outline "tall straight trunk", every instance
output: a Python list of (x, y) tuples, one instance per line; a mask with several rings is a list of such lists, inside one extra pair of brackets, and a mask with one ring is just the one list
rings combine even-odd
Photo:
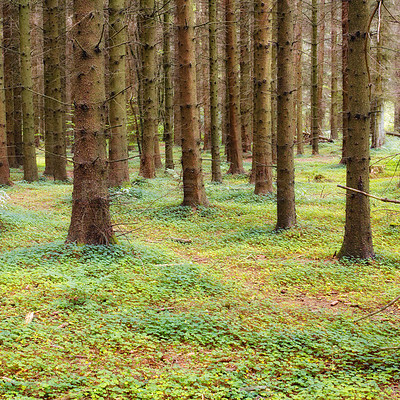
[(30, 11), (30, 0), (21, 0), (19, 6), (20, 47), (21, 61), (21, 84), (22, 88), (21, 92), (23, 121), (23, 140), (24, 172), (24, 180), (31, 182), (38, 180), (38, 171), (36, 162), (35, 139), (34, 108), (33, 100), (32, 67), (31, 56), (30, 33), (30, 25), (29, 21)]
[(180, 94), (180, 106), (182, 137), (182, 155), (183, 185), (184, 197), (182, 205), (195, 207), (208, 204), (203, 181), (200, 150), (200, 136), (198, 122), (196, 84), (195, 56), (194, 39), (194, 5), (192, 0), (176, 0), (178, 50), (178, 55)]
[[(46, 150), (46, 161), (50, 163), (46, 165), (47, 173), (52, 174), (55, 180), (63, 181), (67, 180), (66, 164), (66, 147), (65, 136), (63, 128), (63, 116), (64, 112), (62, 102), (61, 69), (61, 62), (60, 49), (64, 49), (60, 45), (58, 24), (59, 0), (45, 0), (44, 7), (44, 35), (45, 61), (44, 65), (45, 69), (45, 128)], [(48, 144), (47, 138), (51, 138)]]
[(249, 10), (249, 2), (245, 0), (240, 0), (240, 103), (241, 125), (241, 135), (243, 152), (248, 152), (251, 150), (252, 128), (252, 116), (253, 112), (252, 105), (253, 101), (252, 96), (251, 78), (252, 60), (250, 48), (251, 48), (251, 10)]
[(338, 40), (337, 17), (337, 10), (338, 6), (336, 2), (332, 2), (331, 5), (331, 96), (330, 119), (330, 138), (334, 140), (338, 139), (338, 75), (337, 71), (338, 67), (338, 52), (337, 48)]
[(16, 86), (15, 77), (15, 67), (16, 63), (19, 63), (19, 57), (15, 57), (18, 53), (18, 39), (16, 36), (16, 22), (13, 17), (15, 7), (12, 3), (4, 2), (2, 4), (3, 9), (4, 27), (4, 39), (3, 43), (4, 49), (4, 76), (6, 115), (7, 146), (7, 150), (9, 166), (16, 169), (19, 165), (16, 153), (16, 150), (14, 134), (14, 86)]
[(244, 173), (242, 155), (242, 145), (240, 125), (240, 104), (239, 81), (239, 63), (237, 39), (236, 29), (235, 6), (235, 0), (225, 0), (225, 4), (226, 36), (227, 68), (227, 75), (229, 98), (229, 130), (228, 135), (229, 157), (230, 166), (228, 172), (231, 174), (239, 174)]
[[(180, 102), (181, 94), (180, 92), (179, 75), (180, 77), (178, 60), (179, 56), (178, 39), (177, 34), (174, 28), (173, 33), (174, 49), (173, 47), (174, 55), (174, 69), (173, 73), (174, 87), (174, 140), (175, 145), (181, 146), (181, 135), (182, 131), (181, 127)], [(175, 27), (177, 23), (177, 15), (175, 12), (174, 21)]]
[(72, 199), (72, 214), (67, 241), (82, 244), (105, 245), (113, 242), (114, 238), (109, 209), (108, 176), (105, 123), (105, 77), (103, 0), (74, 0), (74, 66), (73, 99), (75, 106), (75, 118), (74, 185)]
[(114, 187), (121, 186), (129, 181), (128, 152), (127, 123), (126, 96), (125, 92), (126, 86), (126, 78), (125, 65), (126, 53), (127, 31), (125, 25), (125, 0), (109, 0), (109, 69), (110, 77), (109, 84), (110, 94), (109, 113), (110, 129), (109, 158), (110, 162), (109, 171), (109, 186)]
[[(348, 125), (347, 158), (347, 176), (346, 183), (348, 187), (367, 192), (369, 191), (369, 164), (370, 160), (369, 149), (370, 110), (369, 103), (369, 86), (367, 66), (365, 59), (365, 45), (368, 38), (369, 10), (368, 3), (364, 0), (351, 0), (349, 4), (349, 54), (348, 59), (349, 81), (349, 111), (347, 115)], [(374, 256), (370, 218), (370, 204), (369, 197), (359, 193), (347, 191), (346, 202), (346, 219), (344, 241), (339, 254), (339, 258), (348, 257), (367, 259)]]
[(295, 178), (294, 173), (294, 156), (293, 148), (295, 129), (294, 109), (293, 105), (295, 93), (295, 87), (293, 69), (293, 63), (294, 59), (293, 54), (293, 3), (289, 0), (277, 0), (278, 10), (278, 68), (277, 73), (278, 77), (277, 98), (278, 117), (277, 122), (278, 129), (277, 134), (277, 218), (276, 229), (288, 229), (296, 224), (295, 198), (294, 185)]
[(343, 132), (342, 157), (340, 163), (345, 165), (347, 162), (347, 149), (348, 127), (349, 101), (349, 73), (348, 69), (349, 47), (349, 0), (342, 0), (342, 118)]
[(174, 96), (173, 92), (172, 69), (171, 37), (171, 30), (173, 22), (173, 17), (169, 5), (168, 5), (164, 12), (163, 39), (163, 58), (164, 80), (164, 101), (165, 105), (164, 126), (165, 157), (165, 169), (174, 169), (173, 149), (174, 143), (173, 120), (173, 100)]
[(319, 137), (320, 133), (318, 115), (319, 111), (318, 92), (318, 71), (319, 73), (318, 64), (318, 0), (312, 0), (312, 26), (311, 57), (312, 68), (311, 69), (311, 127), (312, 149), (312, 154), (315, 155), (319, 154)]
[[(0, 50), (0, 185), (12, 185), (10, 178), (10, 172), (8, 160), (7, 147), (6, 113), (5, 95), (4, 64), (4, 52)], [(0, 44), (3, 44), (3, 6), (0, 1)]]
[(222, 182), (220, 151), (220, 138), (218, 116), (218, 56), (217, 33), (216, 29), (217, 21), (217, 0), (209, 0), (209, 42), (210, 84), (210, 99), (211, 139), (212, 171), (212, 182)]
[(141, 15), (140, 40), (142, 47), (142, 71), (141, 75), (143, 96), (142, 94), (143, 104), (143, 127), (142, 150), (140, 169), (140, 175), (146, 178), (155, 178), (155, 167), (154, 152), (157, 129), (157, 117), (158, 119), (157, 106), (156, 75), (156, 33), (155, 0), (141, 0)]
[(319, 17), (318, 48), (318, 123), (319, 135), (323, 136), (323, 125), (325, 113), (325, 107), (323, 95), (324, 90), (324, 77), (325, 49), (325, 35), (326, 19), (325, 4), (325, 0), (320, 0), (319, 9)]
[(302, 0), (297, 0), (297, 17), (295, 23), (295, 37), (296, 51), (295, 55), (296, 77), (296, 114), (297, 150), (297, 154), (302, 155), (304, 152), (303, 121), (303, 83), (302, 60), (303, 50), (302, 5)]
[(255, 116), (254, 142), (255, 194), (266, 194), (273, 191), (272, 178), (272, 159), (271, 136), (271, 95), (269, 90), (271, 83), (271, 54), (272, 32), (272, 9), (270, 1), (262, 0), (257, 0), (255, 6), (255, 19), (254, 42), (255, 49), (254, 76), (254, 112)]
[(273, 42), (272, 51), (272, 67), (271, 72), (272, 76), (271, 81), (271, 113), (271, 118), (272, 140), (271, 142), (272, 146), (272, 156), (273, 164), (277, 163), (277, 101), (277, 84), (278, 80), (277, 75), (277, 52), (278, 44), (277, 46), (278, 38), (278, 18), (277, 3), (275, 0), (273, 3), (272, 20), (272, 44)]

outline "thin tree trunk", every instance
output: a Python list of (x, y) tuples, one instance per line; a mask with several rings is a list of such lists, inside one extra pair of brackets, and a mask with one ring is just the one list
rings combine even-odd
[(195, 207), (201, 205), (208, 205), (208, 201), (205, 193), (201, 164), (200, 147), (200, 138), (198, 122), (196, 84), (195, 56), (194, 39), (194, 12), (192, 0), (176, 0), (177, 12), (177, 24), (179, 79), (180, 86), (180, 106), (182, 137), (182, 155), (183, 185), (184, 197), (182, 205)]
[(30, 37), (30, 24), (29, 20), (30, 10), (30, 0), (21, 0), (19, 8), (20, 45), (21, 61), (21, 79), (22, 89), (21, 93), (23, 120), (23, 144), (24, 166), (24, 180), (31, 182), (38, 180), (38, 173), (36, 161), (35, 140), (34, 108), (33, 99), (32, 69)]
[(255, 185), (255, 194), (266, 194), (273, 192), (272, 177), (272, 159), (271, 136), (271, 95), (269, 90), (271, 83), (271, 56), (272, 34), (272, 9), (270, 1), (262, 0), (257, 0), (255, 6), (255, 24), (254, 41), (255, 51), (254, 74), (254, 110), (255, 116), (254, 143), (253, 147), (254, 151)]
[(217, 34), (216, 26), (217, 22), (217, 0), (209, 0), (209, 45), (210, 59), (209, 57), (210, 65), (210, 107), (211, 129), (211, 143), (212, 165), (212, 182), (222, 182), (220, 151), (220, 138), (218, 118), (218, 57)]
[(296, 119), (297, 123), (296, 127), (297, 137), (297, 154), (302, 155), (304, 152), (304, 146), (303, 123), (303, 74), (302, 70), (303, 40), (303, 31), (302, 24), (303, 26), (302, 13), (302, 0), (297, 0), (297, 19), (295, 22), (295, 37), (296, 51), (295, 55), (296, 75), (296, 88), (297, 92), (296, 101)]
[[(369, 193), (369, 131), (370, 125), (369, 86), (367, 68), (365, 57), (365, 41), (369, 39), (367, 30), (369, 18), (369, 11), (368, 2), (361, 0), (353, 0), (349, 3), (349, 48), (348, 59), (349, 81), (349, 111), (346, 115), (348, 120), (347, 163), (347, 173), (346, 186)], [(338, 258), (349, 257), (367, 259), (374, 256), (370, 218), (370, 202), (368, 197), (361, 194), (348, 191), (346, 199), (346, 219), (344, 240)]]
[(74, 61), (75, 77), (73, 83), (73, 98), (75, 106), (75, 121), (74, 184), (72, 200), (72, 214), (67, 241), (82, 244), (105, 245), (114, 242), (114, 237), (109, 210), (108, 173), (106, 147), (105, 118), (105, 77), (103, 0), (74, 0)]
[(337, 72), (338, 66), (338, 52), (337, 48), (338, 40), (337, 17), (337, 10), (338, 6), (336, 2), (332, 1), (331, 6), (331, 98), (330, 121), (330, 138), (334, 140), (338, 139), (338, 76)]
[(319, 9), (319, 19), (318, 23), (319, 27), (318, 38), (318, 99), (318, 122), (319, 136), (324, 136), (323, 131), (324, 126), (323, 126), (325, 114), (325, 106), (323, 92), (324, 94), (324, 82), (325, 44), (325, 31), (326, 23), (325, 0), (320, 0)]
[(110, 161), (109, 174), (109, 186), (114, 187), (121, 186), (129, 181), (128, 151), (127, 124), (126, 95), (126, 77), (125, 66), (127, 34), (125, 18), (125, 0), (109, 0), (109, 54), (110, 58), (109, 63), (110, 81), (109, 79), (110, 97), (109, 110), (110, 130), (109, 157)]
[(277, 17), (278, 13), (277, 8), (277, 1), (273, 1), (272, 22), (272, 40), (273, 44), (272, 49), (272, 67), (271, 72), (272, 76), (271, 81), (271, 112), (271, 116), (272, 142), (272, 156), (273, 164), (277, 164), (277, 133), (278, 129), (277, 124), (277, 117), (278, 113), (277, 108), (277, 83), (278, 85), (277, 69), (278, 29), (278, 21)]
[(225, 11), (227, 28), (226, 33), (227, 70), (227, 75), (229, 98), (229, 131), (228, 135), (229, 157), (230, 166), (228, 172), (230, 174), (240, 174), (244, 173), (242, 155), (242, 145), (240, 125), (240, 104), (239, 81), (239, 66), (236, 29), (235, 6), (235, 0), (225, 0)]
[(319, 125), (319, 119), (318, 112), (319, 114), (318, 89), (318, 71), (319, 73), (318, 64), (318, 0), (312, 0), (312, 22), (311, 61), (312, 65), (311, 72), (311, 123), (312, 151), (313, 155), (319, 155), (319, 138), (320, 134)]
[(293, 6), (291, 0), (277, 0), (278, 10), (278, 68), (277, 72), (278, 78), (277, 99), (278, 115), (277, 124), (278, 128), (277, 135), (277, 217), (276, 229), (288, 229), (296, 224), (295, 198), (294, 187), (295, 176), (294, 175), (294, 159), (293, 148), (295, 129), (294, 109), (293, 105), (295, 93), (295, 87), (293, 69), (293, 21), (292, 17), (293, 11)]

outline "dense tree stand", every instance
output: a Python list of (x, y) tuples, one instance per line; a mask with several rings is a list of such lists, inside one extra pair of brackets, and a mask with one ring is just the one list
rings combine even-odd
[[(347, 115), (348, 128), (347, 141), (347, 173), (346, 186), (369, 193), (369, 138), (370, 120), (369, 87), (367, 65), (365, 59), (365, 47), (368, 36), (367, 30), (369, 18), (369, 12), (368, 3), (362, 0), (353, 0), (349, 3), (349, 47), (348, 60), (349, 82), (349, 111)], [(370, 218), (370, 204), (368, 196), (348, 190), (346, 200), (346, 219), (344, 240), (338, 258), (349, 257), (367, 259), (374, 256)]]
[(106, 245), (112, 243), (114, 239), (109, 210), (108, 179), (108, 164), (106, 156), (105, 109), (105, 95), (104, 32), (103, 0), (74, 0), (74, 59), (75, 73), (73, 85), (73, 96), (75, 108), (75, 119), (74, 186), (73, 190), (71, 223), (66, 241), (82, 244)]

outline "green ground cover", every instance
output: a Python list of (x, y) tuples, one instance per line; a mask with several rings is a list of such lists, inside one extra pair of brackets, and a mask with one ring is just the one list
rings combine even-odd
[[(376, 259), (369, 262), (336, 261), (334, 255), (340, 248), (343, 235), (345, 194), (336, 184), (345, 184), (345, 168), (338, 165), (340, 150), (337, 144), (323, 144), (320, 157), (296, 157), (296, 187), (298, 226), (286, 232), (274, 233), (276, 207), (275, 196), (255, 196), (246, 176), (225, 176), (223, 185), (210, 184), (209, 161), (204, 162), (210, 207), (196, 210), (179, 207), (182, 191), (179, 174), (159, 172), (156, 179), (149, 181), (137, 178), (138, 160), (132, 162), (132, 185), (112, 192), (112, 214), (120, 244), (111, 248), (64, 245), (70, 214), (72, 185), (43, 181), (33, 184), (19, 182), (12, 188), (4, 189), (9, 196), (6, 209), (0, 210), (0, 399), (178, 399), (218, 400), (227, 399), (400, 399), (400, 360), (398, 350), (400, 313), (396, 305), (373, 317), (359, 322), (354, 320), (379, 308), (400, 294), (400, 207), (372, 200), (372, 217)], [(400, 140), (390, 138), (384, 149), (372, 151), (373, 163), (384, 167), (372, 177), (371, 192), (379, 196), (400, 199), (398, 157), (381, 159), (400, 152)], [(21, 171), (13, 170), (13, 180), (21, 180)]]

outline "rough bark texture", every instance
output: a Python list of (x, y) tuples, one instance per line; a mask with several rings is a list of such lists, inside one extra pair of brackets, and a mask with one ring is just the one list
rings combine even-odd
[[(370, 126), (369, 99), (369, 84), (367, 68), (365, 60), (365, 44), (368, 39), (368, 34), (367, 30), (369, 18), (369, 11), (368, 2), (364, 0), (350, 0), (349, 5), (349, 54), (348, 58), (349, 80), (349, 110), (346, 114), (348, 125), (347, 152), (347, 175), (346, 186), (369, 193), (369, 130)], [(348, 191), (346, 199), (346, 219), (344, 241), (338, 257), (353, 257), (363, 259), (374, 257), (370, 219), (370, 202), (368, 197), (361, 194)]]
[(24, 180), (31, 182), (38, 180), (38, 173), (36, 161), (35, 140), (34, 109), (32, 87), (32, 72), (29, 17), (30, 13), (30, 0), (21, 0), (19, 6), (20, 47), (21, 61), (21, 84), (22, 88), (21, 92), (23, 120), (23, 134)]
[(289, 0), (278, 0), (278, 68), (277, 107), (278, 111), (277, 128), (277, 221), (276, 229), (286, 229), (296, 225), (295, 199), (294, 186), (294, 159), (293, 150), (295, 127), (294, 109), (293, 105), (295, 93), (295, 89), (293, 69), (293, 21), (292, 17), (293, 11), (293, 3)]
[(173, 120), (173, 98), (172, 65), (171, 40), (171, 30), (173, 22), (173, 17), (168, 4), (166, 9), (164, 12), (163, 41), (163, 58), (164, 80), (164, 105), (165, 107), (164, 124), (165, 160), (165, 169), (174, 169), (173, 150), (174, 143)]
[(325, 50), (325, 35), (326, 21), (325, 0), (319, 0), (319, 19), (318, 24), (319, 28), (318, 35), (318, 96), (318, 123), (319, 135), (323, 136), (323, 125), (325, 114), (325, 108), (324, 95), (323, 97), (324, 90)]
[(220, 151), (220, 138), (218, 118), (218, 57), (217, 34), (216, 28), (217, 20), (217, 0), (209, 0), (209, 49), (210, 55), (209, 59), (210, 63), (210, 99), (211, 141), (212, 169), (212, 182), (222, 182)]
[(271, 83), (271, 67), (272, 17), (271, 2), (264, 0), (257, 0), (255, 6), (255, 23), (254, 40), (255, 52), (254, 75), (254, 141), (253, 150), (254, 154), (255, 182), (255, 194), (266, 194), (273, 191), (272, 178), (271, 118), (271, 95), (269, 90)]
[(45, 101), (45, 146), (46, 172), (54, 176), (55, 180), (63, 181), (67, 180), (66, 163), (66, 147), (65, 136), (63, 128), (63, 114), (61, 76), (61, 59), (60, 55), (62, 47), (58, 37), (60, 33), (58, 27), (59, 20), (58, 16), (59, 8), (59, 0), (45, 0), (44, 5), (44, 46), (45, 50), (44, 69)]
[(278, 81), (277, 74), (277, 66), (278, 32), (277, 3), (275, 0), (273, 3), (272, 26), (272, 40), (273, 44), (272, 49), (272, 66), (271, 95), (272, 93), (271, 102), (272, 102), (271, 107), (272, 147), (272, 155), (273, 163), (276, 164), (277, 160), (277, 85)]
[[(0, 50), (0, 185), (6, 185), (8, 186), (12, 184), (10, 177), (10, 173), (8, 161), (7, 146), (6, 116), (6, 110), (4, 84), (4, 52)], [(2, 3), (0, 0), (0, 44), (4, 43), (3, 42), (3, 22)]]
[(331, 6), (331, 96), (330, 119), (330, 138), (334, 140), (338, 139), (338, 112), (339, 114), (338, 105), (338, 75), (337, 71), (338, 67), (338, 51), (337, 46), (338, 42), (337, 15), (338, 4), (332, 1)]
[(75, 109), (75, 124), (74, 181), (71, 222), (68, 234), (67, 241), (83, 244), (107, 244), (112, 243), (114, 239), (109, 210), (108, 177), (107, 171), (105, 121), (105, 94), (104, 27), (103, 0), (74, 0), (74, 65), (73, 98)]
[(127, 32), (125, 25), (125, 0), (110, 0), (109, 3), (109, 68), (110, 78), (109, 83), (110, 95), (109, 112), (110, 130), (109, 157), (110, 161), (109, 172), (109, 186), (114, 187), (121, 186), (129, 181), (128, 155), (127, 122), (126, 97), (126, 78), (125, 67)]
[(295, 34), (295, 43), (296, 51), (295, 55), (296, 77), (296, 88), (297, 92), (296, 99), (296, 119), (297, 154), (302, 155), (304, 152), (303, 119), (303, 74), (302, 70), (303, 48), (303, 33), (302, 4), (302, 0), (297, 0), (297, 16), (296, 20), (294, 24)]
[(194, 12), (192, 0), (176, 0), (178, 49), (179, 83), (181, 86), (179, 90), (181, 95), (180, 102), (182, 145), (183, 188), (184, 194), (183, 205), (195, 207), (201, 205), (207, 205), (208, 203), (205, 192), (201, 165), (200, 146), (200, 138), (198, 122), (196, 86), (195, 54), (194, 41)]
[(242, 145), (240, 125), (240, 104), (239, 81), (239, 64), (237, 40), (235, 10), (235, 0), (225, 0), (226, 32), (227, 71), (227, 75), (229, 98), (229, 120), (228, 143), (229, 148), (228, 152), (230, 165), (228, 173), (233, 174), (239, 174), (244, 173), (242, 157)]
[(347, 148), (348, 126), (348, 117), (347, 117), (349, 110), (349, 73), (348, 68), (349, 46), (349, 0), (342, 0), (342, 127), (343, 133), (342, 156), (340, 163), (345, 165), (347, 162)]
[(154, 150), (157, 131), (157, 117), (158, 119), (157, 106), (156, 75), (156, 33), (155, 6), (154, 0), (141, 0), (141, 15), (140, 40), (142, 47), (142, 72), (141, 76), (143, 93), (142, 97), (143, 101), (143, 128), (142, 149), (140, 169), (140, 175), (146, 178), (155, 178), (155, 173)]
[(318, 64), (318, 0), (312, 0), (312, 26), (311, 57), (312, 68), (311, 69), (311, 126), (312, 148), (312, 154), (315, 155), (319, 154), (319, 138), (320, 132), (319, 125), (319, 121), (318, 114), (319, 116), (318, 82), (318, 71), (319, 73)]

